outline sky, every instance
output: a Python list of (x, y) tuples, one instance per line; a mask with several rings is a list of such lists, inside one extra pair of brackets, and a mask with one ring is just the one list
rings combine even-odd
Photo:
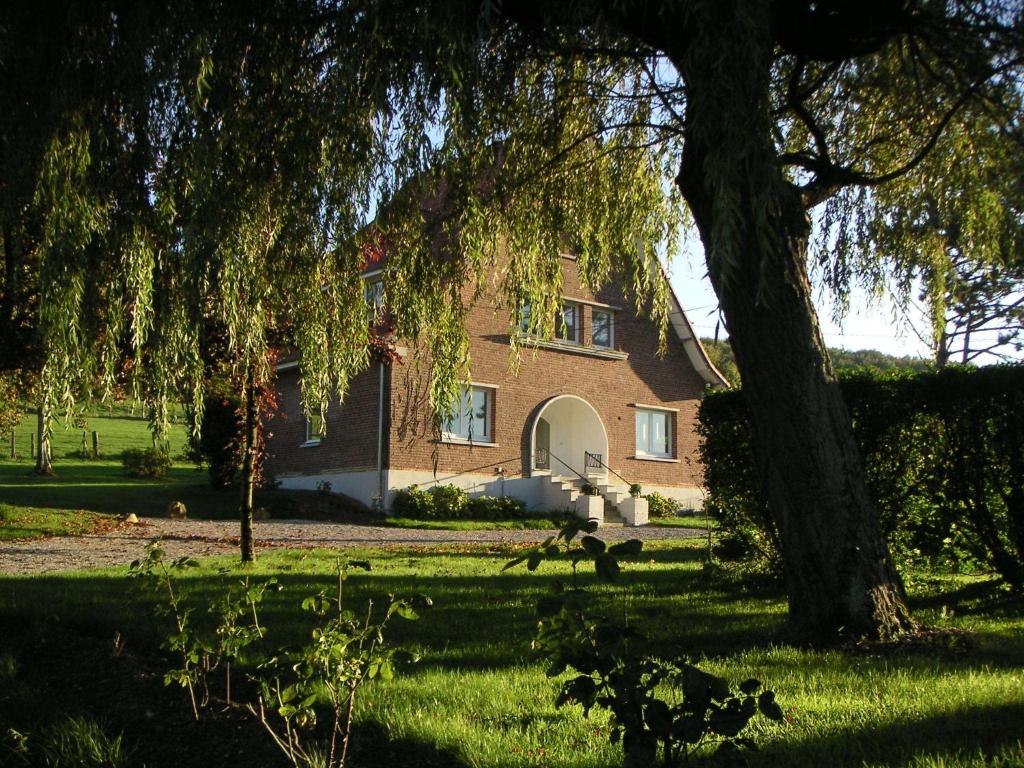
[[(872, 300), (861, 290), (855, 289), (851, 296), (849, 312), (839, 325), (832, 320), (832, 306), (815, 285), (815, 296), (819, 319), (827, 346), (852, 350), (876, 349), (891, 355), (930, 358), (929, 350), (912, 331), (896, 320), (896, 314), (891, 303), (883, 300)], [(707, 275), (700, 246), (688, 246), (672, 260), (669, 268), (670, 280), (687, 316), (700, 337), (714, 337), (718, 303)], [(723, 327), (719, 337), (724, 339), (727, 335)]]

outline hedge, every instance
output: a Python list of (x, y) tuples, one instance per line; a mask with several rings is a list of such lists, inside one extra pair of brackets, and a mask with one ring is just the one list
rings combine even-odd
[[(981, 564), (994, 569), (1010, 584), (1024, 586), (1024, 364), (982, 367), (951, 367), (927, 372), (855, 370), (841, 373), (839, 384), (851, 414), (855, 436), (865, 467), (867, 482), (896, 558), (928, 558), (932, 563), (960, 567)], [(740, 391), (708, 394), (700, 409), (701, 452), (708, 485), (707, 510), (720, 521), (720, 548), (725, 556), (751, 559), (779, 571), (778, 535), (762, 496), (752, 458), (748, 409)]]

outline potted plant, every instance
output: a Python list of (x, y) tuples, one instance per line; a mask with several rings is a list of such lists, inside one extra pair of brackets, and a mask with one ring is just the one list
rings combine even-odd
[(642, 487), (639, 483), (634, 483), (629, 485), (629, 493), (630, 497), (635, 498), (639, 498), (642, 494)]

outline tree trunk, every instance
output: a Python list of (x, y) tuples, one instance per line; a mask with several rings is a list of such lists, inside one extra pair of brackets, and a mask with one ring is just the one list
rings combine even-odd
[(52, 465), (51, 448), (49, 433), (49, 414), (44, 404), (41, 402), (37, 411), (37, 441), (36, 462), (34, 470), (35, 474), (50, 476), (54, 474)]
[(255, 453), (257, 449), (258, 431), (256, 394), (251, 367), (246, 371), (244, 390), (244, 422), (240, 512), (241, 525), (240, 538), (241, 561), (246, 562), (254, 562), (253, 523), (253, 497), (255, 478)]
[[(768, 84), (772, 48), (770, 40), (751, 41), (751, 33), (723, 3), (709, 3), (703, 32), (721, 56), (681, 55), (675, 59), (688, 84), (687, 124), (682, 166), (677, 182), (692, 212), (704, 243), (709, 273), (721, 305), (750, 408), (755, 456), (768, 505), (779, 531), (792, 628), (799, 634), (826, 640), (843, 636), (892, 636), (913, 627), (901, 582), (891, 561), (875, 507), (869, 498), (848, 412), (837, 385), (817, 321), (805, 266), (810, 226), (799, 191), (784, 177), (772, 139)], [(738, 120), (736, 103), (749, 111)]]

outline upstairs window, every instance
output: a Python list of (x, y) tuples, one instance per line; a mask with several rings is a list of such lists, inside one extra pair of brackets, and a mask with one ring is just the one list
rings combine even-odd
[(637, 409), (636, 416), (636, 451), (638, 456), (649, 456), (661, 458), (671, 458), (671, 412), (647, 409)]
[(481, 387), (472, 387), (463, 391), (455, 412), (448, 416), (443, 425), (443, 432), (445, 437), (483, 443), (492, 442), (491, 425), (491, 417), (493, 405), (493, 390)]
[(370, 312), (371, 321), (375, 321), (381, 319), (383, 308), (383, 283), (380, 279), (366, 282), (364, 289), (364, 295), (367, 306)]
[(612, 348), (614, 344), (614, 321), (612, 312), (606, 310), (594, 308), (592, 312), (591, 333), (591, 341), (594, 347)]
[(556, 319), (556, 337), (560, 340), (578, 344), (580, 341), (580, 335), (579, 337), (581, 308), (578, 304), (567, 303), (563, 305), (562, 313), (560, 317)]

